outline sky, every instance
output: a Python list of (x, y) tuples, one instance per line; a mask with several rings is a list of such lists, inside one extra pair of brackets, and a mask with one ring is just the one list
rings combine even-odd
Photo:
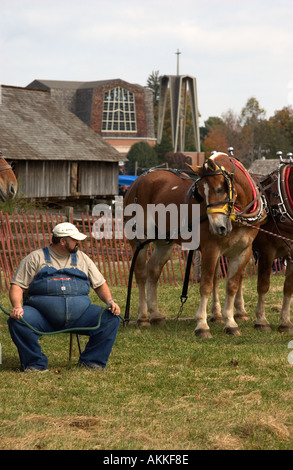
[(221, 116), (229, 110), (239, 114), (249, 98), (254, 97), (265, 110), (267, 119), (276, 111), (293, 104), (293, 0), (64, 0), (0, 0), (0, 84), (24, 87), (35, 79), (85, 81), (105, 80), (119, 78), (128, 82), (146, 86), (149, 75), (155, 70), (161, 75), (177, 75), (177, 51), (179, 51), (179, 74), (196, 77), (200, 126), (211, 116)]

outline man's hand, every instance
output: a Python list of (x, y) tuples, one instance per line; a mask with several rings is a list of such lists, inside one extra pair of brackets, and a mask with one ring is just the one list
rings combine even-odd
[(24, 310), (23, 312), (23, 307), (21, 306), (19, 307), (15, 307), (11, 310), (10, 315), (13, 318), (17, 320), (23, 316)]
[(110, 305), (110, 308), (113, 314), (116, 315), (120, 315), (120, 308), (118, 304), (112, 299), (111, 299), (106, 303)]

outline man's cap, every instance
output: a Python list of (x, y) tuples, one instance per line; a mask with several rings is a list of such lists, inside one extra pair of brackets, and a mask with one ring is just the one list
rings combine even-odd
[(70, 237), (76, 240), (83, 240), (88, 236), (86, 235), (81, 233), (73, 224), (66, 222), (65, 223), (61, 223), (55, 226), (53, 230), (53, 235), (57, 237)]

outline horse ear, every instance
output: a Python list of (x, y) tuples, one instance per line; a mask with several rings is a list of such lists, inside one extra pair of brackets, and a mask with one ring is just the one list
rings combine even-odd
[(201, 169), (202, 171), (202, 167), (200, 166), (193, 166), (187, 163), (184, 164), (191, 169), (191, 171), (195, 173), (195, 174), (199, 174), (200, 172)]
[[(208, 158), (205, 162), (204, 165), (206, 168), (207, 169), (213, 172), (217, 170), (218, 169), (216, 164), (215, 163), (212, 158)], [(190, 165), (187, 163), (184, 164), (189, 167), (195, 174), (201, 175), (203, 170), (203, 167), (201, 166), (194, 166)]]
[(216, 171), (217, 169), (217, 167), (214, 161), (212, 160), (214, 159), (209, 158), (206, 160), (207, 168), (212, 171)]

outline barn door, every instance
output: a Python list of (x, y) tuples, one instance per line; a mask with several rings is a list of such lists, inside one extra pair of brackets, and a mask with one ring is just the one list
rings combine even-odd
[(72, 162), (71, 164), (70, 183), (70, 191), (71, 195), (78, 195), (80, 192), (80, 186), (79, 167), (79, 163), (75, 162)]

